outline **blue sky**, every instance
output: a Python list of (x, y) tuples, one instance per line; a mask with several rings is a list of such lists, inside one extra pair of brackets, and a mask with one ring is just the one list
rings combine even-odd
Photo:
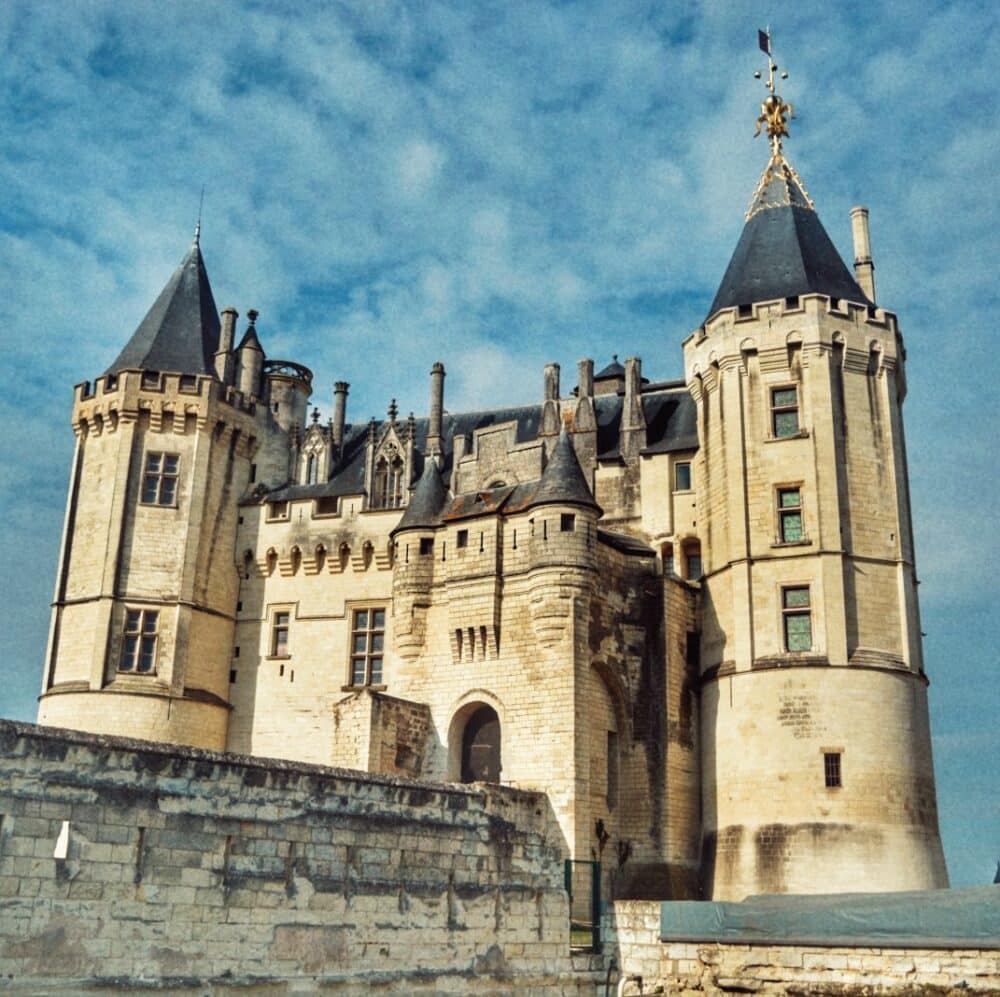
[(577, 359), (638, 355), (653, 378), (682, 375), (680, 341), (703, 320), (741, 230), (745, 208), (768, 155), (764, 139), (751, 140), (759, 101), (757, 27), (770, 22), (796, 116), (786, 148), (834, 241), (850, 262), (849, 207), (869, 205), (879, 302), (899, 314), (908, 352), (906, 419), (941, 824), (953, 884), (988, 882), (1000, 853), (1000, 755), (996, 596), (997, 268), (997, 15), (991, 3), (794, 4), (573, 2), (285, 4), (256, 2), (8, 2), (0, 6), (0, 332), (8, 373), (0, 400), (0, 540), (7, 559), (0, 586), (10, 625), (0, 633), (0, 717), (34, 719), (72, 448), (69, 420), (73, 383), (98, 375), (115, 356), (185, 253), (205, 186), (202, 246), (218, 305), (260, 310), (258, 328), (267, 354), (304, 362), (316, 372), (316, 404), (328, 415), (334, 379), (352, 382), (347, 418), (365, 421), (397, 397), (401, 412), (425, 412), (431, 362), (446, 362), (448, 409), (539, 400), (545, 361), (560, 361), (571, 383)]

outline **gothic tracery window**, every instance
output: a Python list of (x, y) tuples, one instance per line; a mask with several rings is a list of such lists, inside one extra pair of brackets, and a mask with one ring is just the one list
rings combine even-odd
[(375, 469), (373, 497), (373, 508), (382, 509), (398, 508), (402, 503), (404, 467), (403, 461), (393, 447), (387, 447), (385, 452), (378, 458)]

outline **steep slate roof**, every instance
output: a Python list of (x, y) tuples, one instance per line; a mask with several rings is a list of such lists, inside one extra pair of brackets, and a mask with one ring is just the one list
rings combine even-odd
[[(647, 446), (644, 452), (659, 453), (698, 449), (694, 402), (682, 382), (667, 382), (661, 390), (658, 386), (641, 396), (647, 423)], [(276, 501), (356, 495), (364, 492), (365, 453), (368, 436), (368, 423), (345, 425), (342, 459), (327, 481), (309, 485), (287, 484), (268, 493), (267, 501)], [(536, 439), (541, 418), (541, 404), (443, 415), (442, 423), (443, 464), (439, 472), (443, 481), (448, 481), (453, 465), (453, 439), (459, 435), (471, 436), (476, 429), (511, 422), (515, 424), (515, 442), (522, 443)], [(597, 424), (597, 455), (604, 460), (615, 459), (619, 453), (619, 435), (623, 397), (614, 393), (593, 398)], [(422, 453), (426, 448), (428, 418), (417, 418), (415, 422), (415, 477), (423, 471)], [(531, 500), (525, 489), (534, 485), (518, 486), (502, 503), (505, 508), (526, 507)], [(386, 427), (385, 422), (377, 426), (376, 433), (380, 439)], [(458, 511), (457, 496), (447, 514)]]
[(796, 172), (780, 153), (772, 156), (761, 178), (747, 213), (745, 226), (709, 312), (709, 318), (721, 309), (812, 293), (864, 303), (869, 301), (847, 268), (827, 234)]
[(578, 505), (601, 510), (594, 499), (581, 468), (567, 430), (564, 425), (537, 487), (531, 500), (529, 507), (552, 503)]
[(213, 356), (219, 345), (220, 321), (197, 238), (118, 357), (104, 374), (110, 374), (129, 369), (167, 371), (215, 376)]
[(440, 524), (442, 511), (448, 499), (448, 493), (439, 473), (435, 461), (428, 458), (425, 462), (423, 473), (406, 508), (404, 513), (392, 534), (408, 529), (433, 527)]
[(625, 374), (625, 369), (623, 365), (618, 362), (617, 355), (615, 355), (612, 362), (594, 376), (595, 381), (623, 378)]
[(236, 350), (241, 350), (245, 348), (252, 348), (264, 353), (263, 349), (261, 345), (254, 325), (250, 325), (247, 329), (239, 344), (237, 345)]

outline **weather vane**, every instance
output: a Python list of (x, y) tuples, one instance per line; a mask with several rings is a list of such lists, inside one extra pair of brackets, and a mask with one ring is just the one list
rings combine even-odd
[[(782, 146), (781, 137), (789, 135), (787, 124), (788, 119), (795, 117), (792, 104), (784, 102), (780, 95), (775, 93), (775, 74), (779, 72), (779, 66), (773, 61), (770, 31), (769, 26), (767, 30), (758, 30), (759, 47), (768, 57), (768, 71), (765, 85), (770, 93), (761, 106), (761, 113), (756, 122), (757, 126), (754, 137), (760, 134), (762, 126), (766, 125), (774, 156), (780, 154)], [(780, 77), (783, 81), (788, 78), (788, 71), (780, 71)], [(762, 73), (758, 71), (754, 72), (755, 79), (762, 79)]]

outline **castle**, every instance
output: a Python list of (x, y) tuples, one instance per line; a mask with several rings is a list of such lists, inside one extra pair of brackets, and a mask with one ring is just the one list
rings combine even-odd
[(649, 380), (636, 357), (600, 369), (584, 359), (568, 392), (554, 363), (544, 368), (537, 405), (448, 413), (443, 364), (431, 367), (428, 416), (401, 418), (393, 401), (383, 422), (349, 422), (347, 383), (335, 383), (330, 423), (308, 416), (313, 374), (303, 365), (266, 356), (253, 313), (238, 343), (236, 310), (217, 311), (198, 238), (118, 357), (103, 374), (76, 387), (72, 418), (76, 445), (38, 720), (42, 724), (437, 781), (501, 783), (545, 792), (569, 857), (601, 859), (607, 896), (738, 899), (756, 893), (926, 889), (948, 885), (937, 822), (902, 418), (905, 354), (895, 314), (877, 305), (865, 208), (853, 209), (854, 273), (843, 264), (781, 144), (788, 110), (770, 81), (763, 113), (772, 153), (751, 200), (743, 232), (705, 321), (683, 342), (684, 380)]

